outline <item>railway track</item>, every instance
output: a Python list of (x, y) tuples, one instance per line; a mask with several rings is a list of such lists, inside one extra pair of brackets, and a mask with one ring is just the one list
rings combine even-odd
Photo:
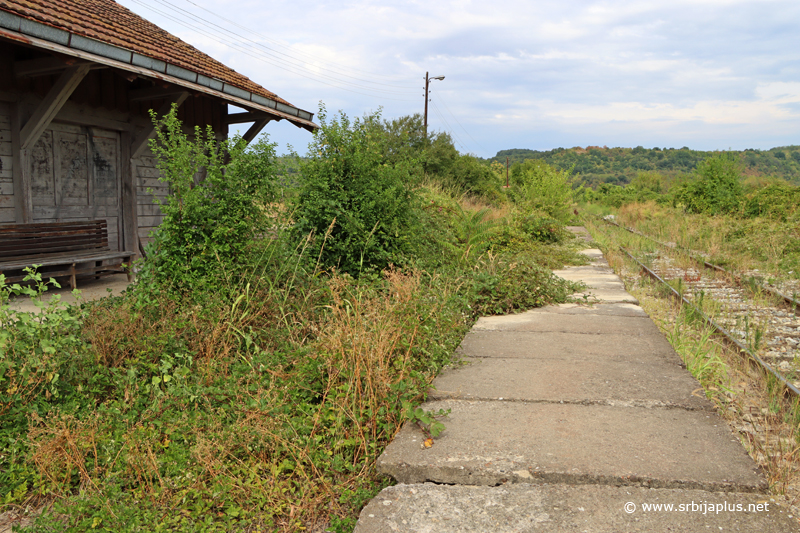
[(656, 251), (634, 253), (619, 247), (651, 277), (668, 286), (672, 295), (691, 307), (727, 341), (749, 355), (753, 362), (775, 377), (791, 395), (800, 396), (800, 304), (797, 299), (784, 293), (787, 284), (766, 285), (747, 275), (737, 275), (707, 261), (698, 252), (685, 250), (669, 243), (664, 243), (640, 232), (603, 219), (611, 227), (626, 231), (655, 243), (657, 247)]

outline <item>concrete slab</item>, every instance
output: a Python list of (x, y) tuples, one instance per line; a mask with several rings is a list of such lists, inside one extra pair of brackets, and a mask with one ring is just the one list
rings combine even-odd
[[(43, 294), (43, 301), (47, 302), (55, 295), (60, 295), (62, 304), (73, 305), (81, 301), (97, 300), (111, 295), (118, 296), (130, 285), (125, 274), (119, 274), (96, 279), (78, 279), (78, 287), (80, 300), (76, 298), (68, 287), (68, 283), (62, 284), (62, 288), (51, 288)], [(30, 312), (38, 312), (39, 309), (30, 297), (15, 297), (10, 302), (11, 309), (15, 311)]]
[[(651, 489), (636, 487), (545, 485), (505, 485), (497, 487), (446, 486), (427, 483), (408, 485), (403, 484), (386, 488), (363, 509), (354, 533), (530, 533), (592, 532), (599, 533), (672, 531), (676, 532), (731, 532), (789, 533), (800, 531), (797, 520), (791, 513), (762, 495), (743, 493), (711, 493), (697, 490)], [(644, 510), (643, 505), (661, 505), (660, 510)]]
[(435, 380), (429, 398), (434, 400), (441, 399), (489, 400), (580, 403), (591, 403), (621, 406), (667, 407), (713, 411), (712, 405), (705, 397), (700, 384), (681, 366), (660, 361), (643, 363), (612, 361), (604, 359), (574, 362), (555, 359), (532, 362), (526, 359), (483, 358), (469, 360), (466, 365), (445, 370)]
[(634, 297), (625, 291), (616, 289), (605, 289), (601, 288), (595, 289), (591, 289), (581, 292), (574, 293), (571, 297), (578, 300), (585, 299), (588, 301), (594, 301), (600, 303), (629, 303), (638, 305), (639, 301)]
[(579, 253), (585, 255), (591, 259), (596, 260), (605, 260), (604, 256), (601, 250), (596, 248), (590, 248), (579, 251)]
[[(517, 316), (523, 316), (528, 313), (549, 313), (573, 315), (581, 314), (598, 315), (629, 316), (648, 316), (644, 310), (638, 305), (625, 303), (609, 304), (600, 303), (596, 304), (572, 303), (561, 304), (546, 306), (515, 315), (508, 315), (508, 317)], [(484, 317), (488, 319), (505, 317)]]
[(608, 276), (620, 280), (620, 278), (608, 267), (593, 262), (593, 264), (581, 266), (572, 266), (562, 269), (554, 270), (553, 273), (557, 275), (567, 274), (572, 275), (597, 276)]
[(537, 359), (545, 358), (565, 360), (576, 360), (601, 359), (636, 362), (654, 362), (660, 359), (677, 364), (682, 363), (667, 340), (661, 335), (636, 335), (605, 333), (601, 334), (557, 332), (503, 331), (470, 331), (465, 337), (458, 349), (458, 353), (465, 357), (487, 357)]
[(764, 477), (725, 423), (711, 412), (676, 409), (619, 408), (602, 405), (577, 405), (488, 401), (476, 402), (447, 400), (426, 403), (425, 410), (452, 409), (445, 422), (446, 428), (431, 448), (423, 448), (424, 435), (416, 425), (406, 424), (378, 459), (377, 468), (380, 473), (392, 476), (401, 483), (431, 482), (466, 485), (497, 485), (503, 483), (553, 483), (645, 486), (655, 488), (675, 488), (730, 492), (763, 492), (768, 488)]
[(574, 234), (579, 238), (588, 243), (592, 243), (593, 239), (588, 231), (585, 227), (581, 226), (566, 226), (565, 229), (566, 229)]
[(522, 331), (541, 332), (550, 331), (593, 334), (605, 333), (637, 336), (648, 335), (662, 335), (659, 329), (647, 315), (643, 313), (637, 316), (604, 315), (596, 314), (577, 314), (571, 315), (539, 311), (541, 312), (528, 312), (517, 315), (508, 315), (497, 317), (486, 317), (479, 319), (473, 327), (473, 331)]

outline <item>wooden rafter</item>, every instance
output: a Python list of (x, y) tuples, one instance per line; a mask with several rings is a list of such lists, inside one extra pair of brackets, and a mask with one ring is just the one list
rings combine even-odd
[(48, 126), (72, 93), (90, 70), (91, 64), (82, 64), (67, 68), (62, 74), (36, 109), (31, 117), (22, 128), (20, 134), (20, 144), (22, 150), (27, 150), (33, 147), (41, 135)]
[(71, 66), (77, 66), (87, 64), (94, 69), (107, 68), (106, 66), (86, 60), (64, 57), (47, 57), (14, 62), (14, 72), (17, 77), (34, 77), (55, 74)]
[(264, 118), (254, 122), (252, 126), (248, 129), (242, 137), (248, 144), (252, 142), (271, 119)]
[(237, 124), (255, 122), (264, 119), (272, 120), (276, 119), (280, 121), (280, 117), (271, 116), (261, 112), (243, 112), (230, 114), (226, 117), (226, 124)]
[(158, 86), (148, 88), (130, 91), (129, 96), (129, 101), (140, 101), (161, 99), (168, 98), (172, 98), (185, 92), (187, 89), (176, 86), (167, 88), (157, 87)]

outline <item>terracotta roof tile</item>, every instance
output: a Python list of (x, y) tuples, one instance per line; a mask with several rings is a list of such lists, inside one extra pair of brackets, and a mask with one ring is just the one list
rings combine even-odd
[(13, 13), (19, 16), (79, 35), (117, 46), (156, 59), (172, 64), (209, 77), (218, 79), (238, 88), (290, 105), (288, 102), (195, 48), (124, 7), (111, 0), (0, 0), (0, 9)]

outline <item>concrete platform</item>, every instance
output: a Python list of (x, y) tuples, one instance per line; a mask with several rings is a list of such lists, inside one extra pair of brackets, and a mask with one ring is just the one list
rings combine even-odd
[(687, 373), (681, 366), (660, 361), (646, 363), (600, 359), (572, 359), (573, 364), (565, 365), (563, 359), (542, 359), (533, 364), (527, 359), (492, 358), (467, 359), (463, 366), (446, 369), (434, 382), (428, 399), (495, 400), (539, 402), (555, 402), (656, 407), (677, 407), (693, 410), (711, 410), (712, 406), (705, 396), (698, 382)]
[(553, 271), (555, 275), (571, 281), (581, 281), (588, 285), (589, 290), (573, 295), (577, 299), (583, 298), (589, 301), (612, 303), (627, 303), (638, 304), (637, 300), (624, 290), (624, 286), (619, 278), (613, 274), (599, 249), (587, 249), (580, 252), (592, 260), (591, 265), (575, 267)]
[(497, 485), (503, 483), (556, 483), (614, 485), (640, 485), (657, 488), (687, 488), (721, 492), (759, 492), (768, 489), (764, 478), (727, 425), (713, 413), (702, 411), (569, 404), (447, 400), (426, 403), (426, 410), (452, 409), (445, 422), (446, 428), (431, 448), (422, 447), (425, 436), (416, 425), (406, 424), (378, 460), (377, 470), (403, 483), (433, 482), (466, 485)]
[[(81, 301), (97, 300), (111, 295), (118, 296), (130, 285), (126, 274), (117, 274), (100, 278), (99, 280), (91, 279), (78, 279), (79, 301), (68, 287), (68, 283), (62, 284), (62, 288), (51, 287), (43, 296), (43, 301), (48, 302), (55, 295), (59, 295), (63, 304), (73, 305)], [(38, 312), (39, 309), (30, 297), (14, 297), (10, 302), (11, 309), (15, 311), (28, 312)]]
[[(385, 489), (363, 511), (355, 531), (362, 533), (382, 531), (424, 532), (547, 531), (615, 532), (622, 531), (799, 531), (797, 520), (776, 505), (758, 512), (643, 511), (644, 503), (726, 503), (732, 507), (769, 502), (767, 482), (732, 430), (714, 411), (700, 387), (660, 331), (612, 273), (599, 250), (588, 249), (592, 265), (561, 271), (563, 277), (587, 282), (592, 303), (551, 306), (509, 316), (480, 318), (458, 348), (466, 364), (445, 370), (435, 381), (424, 410), (451, 409), (444, 430), (431, 447), (422, 446), (426, 436), (416, 425), (406, 424), (380, 457), (376, 468), (403, 484)], [(638, 507), (632, 514), (623, 509), (628, 503)]]
[(663, 336), (614, 334), (557, 332), (552, 331), (538, 332), (516, 331), (470, 331), (459, 346), (458, 353), (466, 357), (491, 357), (536, 359), (541, 358), (575, 359), (573, 358), (604, 357), (610, 359), (638, 361), (668, 360), (680, 365), (680, 359)]
[[(796, 519), (762, 495), (743, 493), (709, 493), (704, 491), (592, 485), (573, 486), (564, 484), (530, 485), (509, 484), (497, 487), (448, 486), (427, 484), (402, 484), (386, 488), (363, 509), (354, 533), (462, 533), (473, 532), (514, 533), (609, 532), (734, 532), (789, 533), (800, 531)], [(642, 506), (661, 505), (660, 510), (644, 510)]]

